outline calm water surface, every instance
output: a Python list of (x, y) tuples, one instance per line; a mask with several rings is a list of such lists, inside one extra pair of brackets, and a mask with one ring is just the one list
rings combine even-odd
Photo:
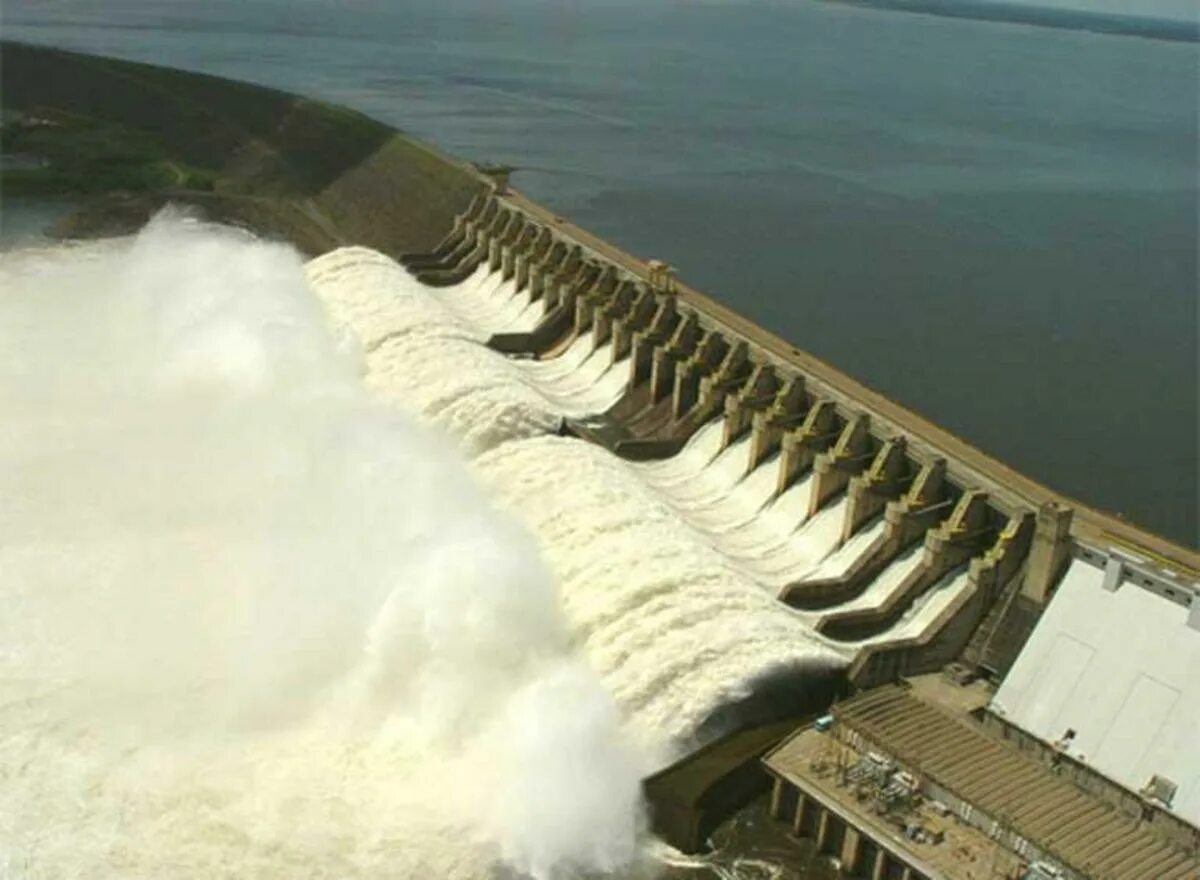
[(269, 84), (354, 106), (466, 158), (513, 163), (523, 190), (636, 253), (669, 259), (687, 279), (794, 342), (1048, 484), (1183, 541), (1197, 542), (1197, 46), (876, 11), (805, 2), (516, 2), (291, 2), (5, 1), (4, 36), (194, 69)]

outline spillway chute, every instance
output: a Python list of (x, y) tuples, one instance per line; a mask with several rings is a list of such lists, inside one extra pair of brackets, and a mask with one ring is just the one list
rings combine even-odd
[[(847, 677), (864, 682), (960, 648), (965, 629), (949, 624), (978, 613), (996, 589), (980, 579), (1004, 570), (1028, 547), (1027, 518), (1015, 517), (1005, 529), (983, 493), (947, 485), (944, 464), (909, 459), (903, 438), (877, 438), (867, 419), (749, 356), (745, 343), (731, 343), (696, 312), (682, 311), (669, 293), (630, 287), (568, 249), (560, 254), (572, 267), (551, 277), (516, 270), (506, 244), (473, 269), (436, 277), (439, 286), (425, 287), (419, 278), (391, 279), (376, 265), (383, 295), (415, 300), (388, 318), (393, 328), (411, 319), (415, 329), (390, 334), (367, 357), (367, 382), (387, 403), (412, 408), (472, 450), (473, 466), (500, 506), (529, 527), (555, 578), (574, 642), (616, 699), (626, 730), (664, 763), (726, 732), (826, 704)], [(965, 565), (992, 546), (988, 566)], [(355, 312), (373, 317), (388, 310), (383, 304)]]
[[(620, 287), (580, 261), (574, 265), (582, 286), (573, 317), (560, 324), (561, 342), (530, 358), (509, 358), (483, 344), (495, 333), (536, 333), (532, 316), (548, 325), (566, 316), (563, 285), (547, 294), (485, 262), (452, 283), (434, 288), (373, 258), (367, 261), (381, 304), (342, 309), (349, 323), (387, 323), (391, 333), (367, 356), (367, 383), (389, 402), (412, 408), (472, 448), (478, 469), (504, 505), (531, 526), (560, 579), (564, 606), (599, 667), (618, 678), (644, 654), (666, 664), (656, 646), (677, 626), (682, 632), (728, 615), (762, 615), (764, 632), (774, 626), (789, 635), (765, 642), (760, 669), (839, 668), (866, 642), (819, 632), (866, 608), (872, 597), (889, 591), (917, 555), (911, 529), (903, 559), (879, 516), (863, 521), (841, 470), (815, 467), (816, 455), (863, 462), (869, 439), (862, 420), (840, 421), (833, 408), (816, 401), (802, 420), (803, 387), (745, 365), (744, 347), (726, 345), (671, 309), (643, 312), (642, 334), (662, 333), (669, 356), (646, 373), (638, 339), (611, 335), (608, 316), (585, 305)], [(725, 661), (713, 667), (712, 692), (694, 698), (709, 709), (680, 711), (670, 675), (654, 674), (667, 690), (655, 699), (652, 685), (624, 682), (617, 691), (637, 695), (637, 712), (648, 718), (676, 714), (694, 722), (759, 674), (751, 657), (736, 676)], [(659, 443), (668, 454), (648, 461), (624, 461), (601, 447), (555, 434), (624, 417), (638, 443)], [(702, 370), (713, 370), (725, 388), (748, 382), (747, 409), (703, 407)], [(775, 598), (810, 584), (830, 584), (831, 605), (817, 613), (792, 609)], [(786, 446), (780, 433), (761, 435), (765, 405), (777, 398), (781, 423), (797, 425), (803, 446)], [(652, 390), (659, 365), (671, 367), (676, 391), (655, 401)], [(871, 637), (877, 645), (902, 632), (890, 619)], [(317, 293), (338, 300), (340, 292), (323, 288), (317, 271)], [(656, 699), (674, 707), (669, 713), (652, 708)], [(395, 332), (407, 319), (416, 322), (410, 332)], [(677, 724), (671, 739), (692, 736)], [(341, 258), (339, 278), (352, 274)]]

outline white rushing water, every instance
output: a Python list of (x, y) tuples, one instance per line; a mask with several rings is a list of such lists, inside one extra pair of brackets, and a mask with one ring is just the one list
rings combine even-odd
[(761, 682), (785, 674), (797, 680), (844, 665), (846, 658), (814, 634), (803, 616), (786, 607), (684, 523), (677, 511), (640, 484), (627, 465), (602, 449), (570, 438), (548, 437), (513, 441), (480, 457), (475, 464), (506, 504), (539, 536), (544, 556), (563, 588), (563, 608), (574, 634), (628, 716), (636, 733), (651, 742), (669, 737), (665, 746), (676, 750), (693, 745), (692, 735), (720, 707), (749, 697)]
[[(525, 470), (543, 481), (541, 490), (562, 508), (549, 518), (517, 509), (553, 559), (568, 545), (577, 554), (589, 547), (584, 537), (616, 517), (625, 543), (620, 564), (607, 548), (611, 565), (624, 565), (630, 587), (654, 590), (651, 568), (638, 562), (651, 557), (669, 560), (681, 582), (702, 582), (719, 570), (732, 579), (717, 590), (727, 597), (752, 586), (771, 597), (793, 582), (841, 577), (874, 548), (884, 529), (880, 519), (841, 541), (848, 501), (843, 492), (810, 516), (811, 472), (777, 495), (781, 459), (777, 453), (751, 467), (749, 434), (722, 448), (724, 427), (720, 417), (701, 427), (678, 454), (661, 462), (627, 463), (573, 441), (539, 443), (536, 438), (554, 434), (562, 417), (602, 412), (618, 400), (628, 381), (628, 363), (614, 360), (610, 345), (596, 347), (589, 333), (579, 336), (548, 360), (512, 360), (489, 350), (484, 343), (491, 334), (532, 328), (542, 306), (483, 266), (453, 288), (430, 289), (393, 261), (362, 248), (337, 250), (308, 264), (309, 279), (337, 322), (368, 342), (366, 384), (384, 400), (409, 409), (453, 433), (473, 455), (487, 452), (480, 465), (502, 497), (526, 481)], [(686, 712), (672, 707), (678, 737), (720, 702), (720, 686), (710, 698), (699, 692)], [(823, 640), (808, 631), (814, 615), (786, 612), (805, 646)], [(556, 570), (569, 604), (579, 589), (570, 566)], [(535, 451), (509, 472), (495, 463), (515, 461), (511, 443)], [(736, 680), (735, 691), (753, 676), (753, 660)], [(653, 522), (670, 534), (667, 538), (649, 536)]]
[[(620, 397), (629, 376), (628, 358), (615, 363), (607, 347), (592, 351), (589, 338), (581, 338), (564, 364), (514, 361), (487, 348), (483, 343), (494, 333), (532, 329), (540, 315), (541, 302), (528, 305), (527, 293), (515, 294), (512, 284), (481, 268), (456, 287), (429, 290), (395, 262), (365, 248), (343, 248), (308, 263), (308, 279), (336, 322), (365, 345), (366, 384), (384, 400), (408, 410), (459, 438), (465, 451), (474, 454), (513, 438), (555, 432), (564, 417), (604, 412)], [(502, 306), (517, 301), (519, 308)]]
[[(532, 328), (541, 308), (482, 270), (451, 289), (429, 290), (388, 258), (360, 248), (343, 249), (303, 265), (291, 249), (166, 214), (133, 239), (1, 256), (0, 263), (0, 496), (0, 877), (476, 878), (651, 877), (662, 848), (645, 846), (639, 777), (722, 731), (764, 700), (801, 698), (808, 681), (846, 665), (855, 650), (814, 633), (816, 614), (793, 611), (774, 597), (792, 579), (840, 576), (876, 542), (883, 523), (871, 523), (839, 548), (844, 496), (809, 517), (812, 478), (804, 477), (776, 498), (778, 456), (750, 468), (747, 437), (722, 450), (722, 423), (704, 425), (677, 457), (635, 465), (578, 439), (554, 436), (563, 416), (605, 411), (624, 391), (629, 365), (584, 335), (548, 361), (509, 360), (483, 345), (490, 333)], [(941, 584), (877, 641), (917, 635), (966, 588), (961, 578)], [(878, 602), (914, 564), (916, 551), (891, 565), (856, 603)]]
[(642, 763), (624, 737), (617, 709), (599, 678), (575, 654), (551, 577), (530, 537), (511, 518), (495, 513), (463, 463), (437, 438), (362, 394), (355, 352), (376, 340), (334, 341), (292, 250), (164, 216), (134, 239), (0, 261), (0, 740), (0, 876), (10, 878), (120, 877), (197, 878), (576, 876), (576, 869), (634, 871)]

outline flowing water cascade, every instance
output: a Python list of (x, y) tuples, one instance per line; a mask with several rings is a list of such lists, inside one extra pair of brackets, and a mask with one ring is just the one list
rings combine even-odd
[(544, 437), (509, 442), (481, 456), (474, 464), (504, 502), (540, 538), (543, 554), (563, 590), (563, 610), (577, 639), (643, 738), (669, 736), (676, 750), (694, 745), (694, 734), (720, 707), (749, 698), (760, 683), (783, 676), (798, 680), (842, 666), (848, 659), (806, 625), (806, 616), (783, 605), (689, 527), (671, 506), (640, 484), (624, 463), (602, 449), (570, 438)]
[(877, 635), (858, 644), (874, 644), (884, 641), (902, 640), (914, 637), (925, 631), (929, 624), (958, 598), (966, 592), (969, 586), (969, 571), (965, 568), (961, 568), (945, 575), (936, 583), (917, 598), (905, 611), (898, 622), (884, 634)]
[[(556, 433), (562, 418), (604, 411), (616, 401), (628, 383), (629, 369), (624, 360), (613, 363), (609, 344), (595, 347), (589, 333), (579, 336), (553, 359), (511, 360), (492, 351), (483, 344), (491, 333), (529, 328), (538, 316), (538, 303), (529, 304), (528, 293), (481, 267), (457, 287), (429, 289), (392, 260), (364, 248), (344, 248), (312, 261), (306, 269), (311, 284), (346, 333), (362, 342), (368, 387), (384, 401), (405, 407), (462, 439), (466, 449), (476, 453), (512, 439)], [(778, 458), (768, 459), (747, 475), (749, 441), (746, 437), (719, 451), (722, 428), (718, 420), (701, 429), (676, 458), (642, 465), (639, 473), (694, 527), (708, 534), (712, 543), (773, 592), (812, 571), (837, 548), (844, 508), (836, 503), (805, 524), (811, 482), (805, 479), (774, 499)]]
[[(604, 412), (626, 389), (630, 364), (583, 334), (544, 361), (506, 359), (483, 344), (492, 333), (531, 329), (541, 306), (482, 269), (454, 288), (428, 289), (385, 256), (346, 248), (303, 265), (290, 249), (167, 214), (131, 240), (0, 257), (0, 418), (23, 429), (0, 434), (0, 780), (0, 877), (131, 876), (558, 878), (592, 875), (649, 876), (637, 779), (735, 724), (794, 709), (866, 644), (919, 635), (968, 585), (956, 571), (919, 598), (889, 631), (852, 645), (816, 633), (822, 613), (883, 603), (921, 560), (917, 549), (894, 560), (857, 600), (819, 613), (795, 611), (774, 599), (783, 584), (844, 573), (883, 532), (878, 517), (839, 546), (846, 499), (836, 497), (810, 518), (811, 476), (776, 494), (778, 457), (750, 469), (747, 439), (723, 446), (721, 421), (705, 424), (673, 458), (632, 464), (579, 439), (555, 436), (564, 416)], [(472, 458), (463, 462), (408, 415), (446, 431)]]
[(921, 561), (921, 547), (916, 546), (903, 553), (896, 559), (857, 597), (837, 607), (837, 612), (878, 608), (883, 606), (885, 602), (899, 591), (905, 580), (916, 571)]
[[(640, 778), (646, 770), (601, 679), (576, 654), (553, 579), (524, 528), (492, 508), (471, 473), (440, 439), (362, 393), (358, 360), (373, 340), (333, 339), (292, 250), (166, 215), (131, 240), (0, 258), (0, 419), (0, 621), (0, 877), (128, 877), (559, 878), (604, 874), (639, 876)], [(432, 307), (425, 316), (452, 328)]]
[(496, 291), (512, 284), (477, 272), (455, 288), (428, 290), (399, 265), (375, 252), (360, 248), (342, 248), (309, 263), (307, 270), (310, 284), (326, 304), (334, 320), (363, 342), (367, 385), (384, 400), (408, 408), (462, 440), (467, 451), (478, 452), (511, 438), (557, 431), (563, 417), (601, 412), (617, 401), (630, 373), (626, 360), (614, 364), (607, 346), (592, 350), (590, 338), (581, 339), (561, 363), (521, 362), (506, 358), (481, 344), (494, 332), (527, 326), (528, 320), (492, 320), (478, 302), (506, 296)]
[[(579, 335), (546, 360), (515, 360), (498, 355), (483, 344), (492, 333), (532, 329), (541, 314), (538, 303), (483, 265), (456, 287), (430, 289), (390, 259), (364, 248), (335, 251), (308, 264), (309, 279), (337, 322), (366, 349), (366, 383), (385, 400), (409, 408), (460, 437), (471, 451), (499, 450), (482, 465), (500, 496), (531, 479), (541, 481), (541, 494), (561, 499), (564, 511), (549, 517), (515, 504), (552, 557), (566, 544), (580, 554), (597, 529), (625, 534), (626, 561), (631, 596), (663, 594), (669, 584), (717, 579), (730, 597), (755, 586), (770, 598), (790, 583), (840, 577), (870, 550), (885, 528), (878, 516), (843, 543), (841, 533), (848, 501), (843, 492), (810, 517), (811, 472), (777, 495), (778, 453), (750, 468), (750, 437), (741, 437), (722, 450), (724, 428), (720, 417), (701, 427), (678, 454), (661, 461), (627, 463), (579, 441), (535, 439), (555, 432), (562, 417), (603, 411), (619, 398), (630, 375), (624, 360), (614, 364), (606, 346), (594, 347), (590, 334)], [(721, 688), (745, 693), (744, 670), (716, 688), (713, 699), (694, 693), (691, 707), (672, 706), (658, 714), (677, 723), (670, 736), (680, 743), (720, 701)], [(914, 551), (887, 567), (863, 597), (846, 607), (874, 607), (918, 565), (920, 554)], [(819, 644), (841, 663), (846, 660), (841, 644), (812, 634), (809, 628), (821, 615), (776, 608), (806, 643)], [(650, 575), (650, 558), (676, 573), (678, 581)], [(591, 552), (604, 559), (604, 542), (614, 538), (596, 534)], [(556, 571), (561, 583), (575, 585), (570, 565)], [(600, 650), (591, 654), (602, 668), (617, 668)], [(653, 699), (642, 695), (644, 715), (654, 716)], [(649, 533), (657, 526), (672, 537), (661, 541)], [(574, 586), (564, 586), (567, 607), (575, 600)], [(517, 464), (515, 444), (529, 450)], [(887, 631), (870, 641), (888, 641), (893, 635)]]

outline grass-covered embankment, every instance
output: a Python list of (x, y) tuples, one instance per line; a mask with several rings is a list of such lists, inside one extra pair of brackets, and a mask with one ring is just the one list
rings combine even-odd
[(196, 167), (172, 158), (169, 152), (151, 136), (89, 117), (47, 110), (43, 115), (25, 114), (7, 123), (0, 130), (0, 152), (9, 155), (34, 158), (36, 162), (22, 163), (23, 167), (5, 168), (0, 174), (0, 185), (5, 193), (17, 195), (72, 194), (91, 194), (119, 190), (145, 192), (173, 189), (213, 191), (218, 179), (216, 169)]
[(37, 159), (0, 171), (0, 190), (11, 194), (82, 195), (92, 198), (63, 225), (62, 234), (91, 235), (129, 231), (169, 200), (194, 205), (216, 219), (246, 225), (315, 253), (349, 241), (392, 252), (425, 250), (437, 241), (483, 182), (466, 164), (456, 162), (380, 123), (354, 111), (270, 89), (201, 74), (9, 42), (0, 42), (0, 79), (6, 118), (0, 142), (4, 153)]

